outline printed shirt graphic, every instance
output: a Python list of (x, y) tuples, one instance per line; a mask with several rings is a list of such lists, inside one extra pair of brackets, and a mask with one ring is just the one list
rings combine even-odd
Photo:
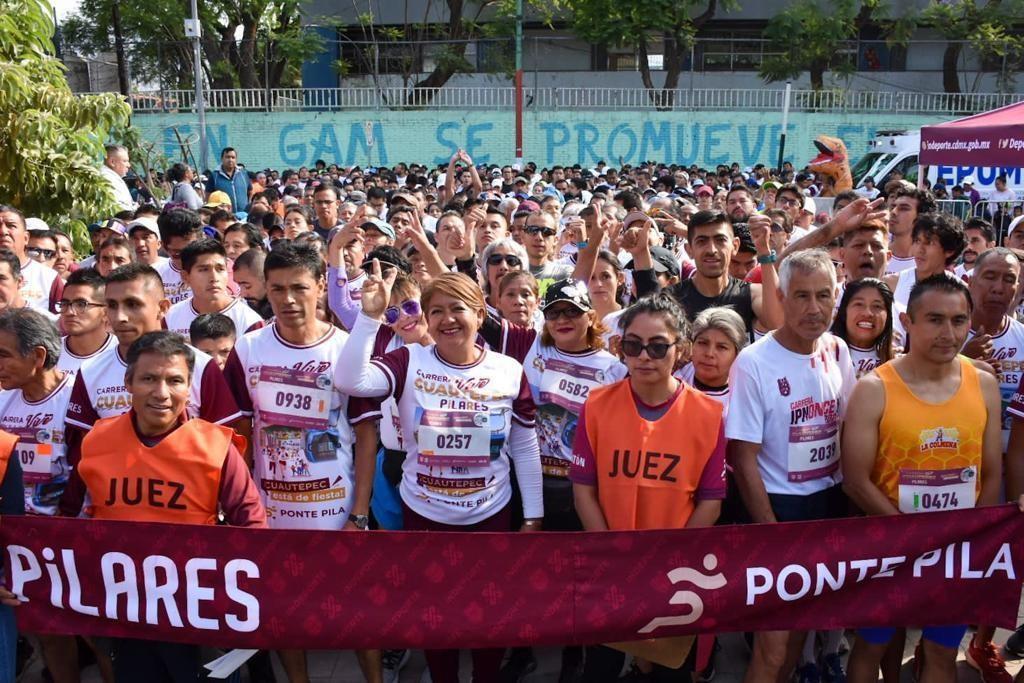
[(23, 264), (21, 269), (22, 283), (20, 293), (30, 307), (53, 318), (55, 311), (54, 305), (62, 295), (64, 284), (56, 271), (30, 258), (27, 264)]
[(297, 346), (284, 341), (278, 333), (276, 324), (245, 334), (237, 343), (226, 364), (225, 373), (243, 413), (253, 416), (253, 445), (254, 477), (266, 508), (269, 528), (340, 530), (349, 519), (355, 474), (353, 456), (354, 434), (349, 422), (349, 399), (336, 388), (333, 377), (337, 359), (348, 337), (344, 331), (333, 327), (319, 340), (307, 346)]
[(66, 455), (64, 432), (64, 422), (75, 376), (67, 372), (61, 381), (47, 397), (35, 402), (28, 401), (20, 390), (10, 390), (0, 391), (0, 429), (18, 436), (19, 440), (12, 457), (19, 458), (23, 472), (25, 504), (26, 511), (31, 514), (52, 515), (57, 514), (57, 504), (67, 482), (70, 470)]
[(789, 351), (776, 341), (774, 334), (769, 334), (740, 353), (733, 365), (730, 377), (732, 403), (745, 409), (729, 411), (726, 421), (726, 438), (761, 444), (758, 465), (767, 493), (809, 495), (833, 486), (840, 481), (838, 436), (848, 397), (855, 380), (846, 342), (826, 332), (818, 339), (815, 353), (804, 355)]
[(863, 349), (849, 344), (849, 352), (855, 376), (858, 379), (869, 373), (881, 364), (877, 349)]
[(168, 259), (153, 266), (160, 276), (163, 283), (165, 296), (173, 305), (190, 298), (192, 294), (191, 288), (183, 281), (181, 271), (174, 266), (172, 262)]
[(82, 364), (108, 351), (109, 348), (117, 345), (116, 337), (112, 334), (108, 334), (106, 340), (96, 352), (87, 356), (78, 356), (71, 352), (68, 346), (68, 336), (62, 337), (62, 343), (61, 354), (58, 360), (57, 368), (73, 375), (77, 373)]
[(385, 372), (397, 401), (402, 429), (408, 454), (404, 462), (400, 493), (404, 502), (416, 513), (437, 522), (458, 525), (473, 524), (489, 517), (506, 505), (511, 498), (508, 436), (514, 419), (520, 426), (533, 427), (536, 412), (522, 366), (511, 357), (485, 350), (478, 361), (468, 366), (452, 366), (439, 358), (434, 347), (404, 346), (372, 361)]
[(590, 351), (578, 354), (564, 353), (555, 347), (542, 345), (538, 335), (525, 359), (524, 369), (537, 411), (536, 428), (544, 475), (567, 479), (572, 458), (572, 449), (579, 413), (591, 389), (616, 382), (627, 375), (626, 367), (616, 358), (604, 350)]
[[(223, 309), (219, 313), (231, 319), (234, 324), (236, 335), (236, 339), (241, 337), (247, 332), (262, 326), (264, 320), (242, 299), (236, 298)], [(189, 298), (171, 306), (165, 317), (164, 322), (167, 329), (183, 336), (186, 340), (190, 338), (190, 327), (192, 323), (200, 314), (195, 308), (193, 298)]]
[[(1006, 323), (1001, 331), (992, 337), (993, 352), (992, 359), (999, 362), (996, 364), (999, 379), (1001, 399), (1001, 427), (1002, 449), (1006, 453), (1013, 416), (1024, 417), (1024, 406), (1018, 397), (1018, 391), (1024, 372), (1024, 324), (1010, 318), (1006, 318)], [(975, 332), (970, 330), (967, 341), (974, 338)]]
[[(127, 366), (115, 342), (109, 349), (83, 364), (75, 377), (72, 393), (68, 408), (67, 424), (88, 432), (100, 418), (114, 417), (128, 412), (131, 407), (131, 396), (124, 383)], [(195, 364), (186, 410), (189, 417), (198, 417), (217, 424), (225, 424), (238, 418), (241, 414), (220, 370), (210, 356), (194, 348)]]

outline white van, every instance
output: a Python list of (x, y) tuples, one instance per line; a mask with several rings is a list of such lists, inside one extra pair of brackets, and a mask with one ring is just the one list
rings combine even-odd
[[(861, 187), (865, 177), (872, 176), (878, 189), (884, 188), (894, 170), (900, 171), (905, 179), (916, 184), (919, 171), (918, 156), (920, 149), (920, 131), (878, 131), (875, 138), (868, 143), (871, 149), (852, 167), (851, 171), (855, 187)], [(984, 200), (995, 189), (995, 179), (1001, 175), (1006, 175), (1008, 189), (1014, 191), (1018, 197), (1024, 196), (1024, 168), (972, 167), (939, 165), (928, 167), (927, 177), (933, 186), (940, 180), (948, 189), (963, 182), (968, 177), (973, 179), (975, 188)]]

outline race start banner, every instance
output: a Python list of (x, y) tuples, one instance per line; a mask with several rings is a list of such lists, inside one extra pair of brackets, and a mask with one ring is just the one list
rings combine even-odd
[(211, 646), (272, 649), (439, 648), (602, 643), (698, 633), (877, 626), (909, 626), (981, 623), (1014, 628), (1020, 598), (1024, 515), (1010, 505), (982, 509), (828, 521), (664, 531), (583, 533), (300, 532), (8, 516), (0, 524), (9, 588), (29, 600), (16, 610), (21, 631), (68, 633), (200, 643)]

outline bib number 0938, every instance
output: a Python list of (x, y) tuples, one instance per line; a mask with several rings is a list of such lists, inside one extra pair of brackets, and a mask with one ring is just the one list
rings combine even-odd
[(299, 410), (311, 410), (313, 397), (308, 394), (285, 392), (287, 391), (277, 391), (275, 398), (275, 402), (278, 407), (282, 407), (291, 408)]

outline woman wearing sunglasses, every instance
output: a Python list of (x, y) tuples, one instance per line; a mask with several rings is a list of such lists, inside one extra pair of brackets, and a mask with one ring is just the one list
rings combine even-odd
[(893, 358), (893, 320), (890, 313), (893, 309), (893, 293), (884, 282), (875, 278), (866, 278), (847, 283), (832, 326), (832, 333), (847, 342), (857, 379)]
[[(362, 314), (358, 316), (337, 367), (336, 382), (351, 396), (395, 398), (407, 450), (400, 487), (404, 529), (423, 531), (507, 531), (511, 525), (512, 466), (516, 471), (524, 515), (523, 531), (541, 530), (543, 513), (541, 470), (534, 427), (535, 409), (521, 365), (512, 358), (477, 346), (477, 333), (487, 314), (481, 289), (468, 277), (459, 273), (445, 273), (428, 283), (420, 299), (433, 345), (407, 345), (371, 361), (374, 341), (385, 316), (396, 277), (394, 270), (382, 276), (379, 262), (375, 262), (361, 294)], [(458, 683), (458, 651), (427, 651), (426, 656), (434, 683)], [(497, 680), (504, 649), (473, 650), (474, 680)]]
[[(621, 351), (630, 376), (611, 385), (592, 390), (578, 419), (570, 474), (577, 511), (586, 531), (711, 527), (717, 520), (726, 491), (723, 405), (674, 377), (673, 372), (687, 355), (686, 321), (679, 306), (668, 296), (661, 294), (641, 299), (623, 313)], [(625, 654), (603, 646), (588, 647), (582, 680), (598, 682), (617, 680)], [(653, 680), (691, 681), (692, 662), (675, 671), (654, 665)]]
[(509, 272), (523, 270), (524, 264), (528, 263), (528, 257), (524, 247), (510, 238), (506, 238), (488, 244), (484, 249), (481, 256), (481, 265), (484, 270), (483, 284), (489, 314), (498, 315), (498, 285), (503, 277)]

